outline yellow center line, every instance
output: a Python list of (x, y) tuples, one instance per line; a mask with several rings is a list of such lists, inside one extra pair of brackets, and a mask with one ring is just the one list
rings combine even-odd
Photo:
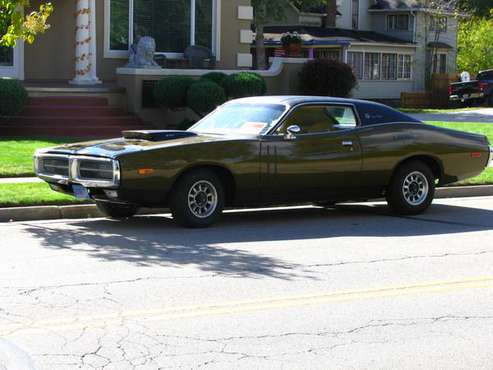
[(453, 281), (432, 282), (412, 285), (394, 286), (377, 289), (345, 291), (337, 292), (323, 292), (306, 295), (291, 296), (266, 299), (225, 302), (216, 304), (168, 307), (153, 309), (126, 311), (108, 314), (68, 318), (53, 320), (44, 320), (14, 324), (0, 327), (0, 336), (8, 335), (14, 332), (28, 330), (70, 330), (90, 327), (94, 328), (107, 326), (111, 324), (120, 324), (128, 320), (139, 319), (147, 321), (160, 321), (209, 316), (234, 314), (311, 305), (317, 305), (329, 303), (410, 295), (422, 293), (442, 293), (452, 291), (481, 288), (493, 288), (493, 277), (486, 276)]

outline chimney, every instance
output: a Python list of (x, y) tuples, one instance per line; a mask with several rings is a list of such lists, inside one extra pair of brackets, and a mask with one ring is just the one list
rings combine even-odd
[(328, 28), (334, 28), (336, 27), (337, 7), (337, 0), (326, 0), (327, 4), (326, 8), (327, 10), (327, 14), (325, 22), (325, 27)]

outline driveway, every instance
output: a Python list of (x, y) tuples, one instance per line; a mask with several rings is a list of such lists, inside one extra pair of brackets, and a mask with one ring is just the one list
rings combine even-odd
[(493, 108), (479, 108), (474, 110), (460, 111), (455, 111), (440, 113), (410, 113), (409, 115), (417, 119), (424, 121), (438, 121), (461, 122), (476, 122), (493, 123)]
[(309, 207), (229, 212), (216, 227), (203, 230), (187, 230), (175, 227), (168, 215), (139, 217), (123, 222), (104, 220), (21, 222), (0, 225), (0, 357), (5, 347), (29, 355), (39, 369), (159, 369), (163, 368), (250, 369), (293, 369), (382, 368), (491, 369), (493, 332), (493, 201), (491, 197), (437, 201), (427, 214), (414, 217), (392, 217), (381, 204), (354, 204), (331, 210)]

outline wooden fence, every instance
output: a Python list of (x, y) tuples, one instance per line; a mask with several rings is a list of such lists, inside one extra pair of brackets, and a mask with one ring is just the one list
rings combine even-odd
[(421, 92), (401, 92), (401, 107), (406, 108), (445, 108), (449, 106), (448, 93), (448, 87), (450, 83), (459, 81), (457, 74), (433, 74), (430, 83), (430, 90)]

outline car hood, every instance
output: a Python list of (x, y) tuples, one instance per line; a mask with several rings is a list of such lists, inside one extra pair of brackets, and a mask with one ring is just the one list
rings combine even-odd
[(129, 154), (138, 152), (186, 145), (190, 145), (211, 142), (237, 140), (241, 137), (217, 135), (200, 134), (192, 136), (177, 138), (172, 138), (156, 141), (137, 139), (131, 139), (119, 138), (108, 140), (95, 141), (67, 144), (45, 150), (45, 152), (60, 154), (96, 156), (110, 158), (115, 158)]

